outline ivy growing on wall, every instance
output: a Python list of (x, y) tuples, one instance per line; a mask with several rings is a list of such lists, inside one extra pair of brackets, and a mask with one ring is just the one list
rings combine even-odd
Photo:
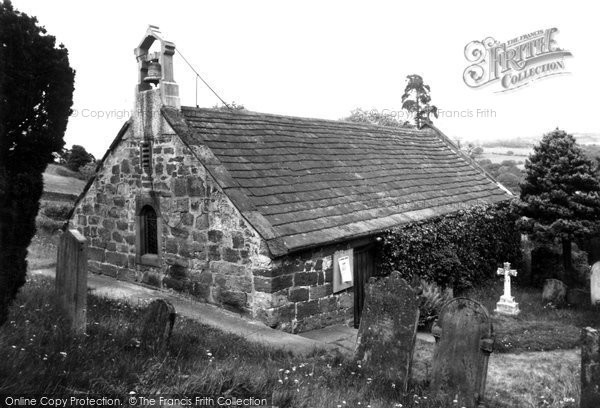
[(487, 279), (495, 278), (497, 268), (507, 261), (518, 267), (521, 261), (520, 250), (520, 236), (515, 227), (515, 221), (517, 217), (510, 204), (506, 202), (494, 205), (480, 205), (445, 216), (441, 216), (425, 222), (412, 223), (386, 231), (382, 236), (383, 239), (379, 248), (379, 273), (387, 274), (396, 269), (407, 279), (412, 279), (415, 275), (444, 287), (452, 287), (458, 291), (481, 283)]

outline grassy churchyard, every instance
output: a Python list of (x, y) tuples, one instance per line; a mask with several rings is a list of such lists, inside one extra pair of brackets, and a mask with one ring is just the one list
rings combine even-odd
[[(186, 319), (178, 319), (168, 349), (157, 353), (139, 346), (139, 323), (144, 307), (88, 295), (88, 312), (87, 335), (75, 338), (64, 331), (54, 312), (53, 280), (33, 275), (12, 308), (10, 322), (0, 332), (0, 393), (39, 393), (84, 392), (106, 394), (150, 393), (173, 394), (204, 394), (266, 397), (279, 407), (394, 407), (437, 407), (427, 394), (434, 344), (419, 340), (416, 345), (412, 380), (409, 394), (404, 396), (395, 388), (395, 384), (378, 382), (362, 373), (360, 365), (350, 358), (323, 352), (303, 357), (265, 347)], [(495, 351), (490, 358), (486, 391), (486, 398), (490, 407), (578, 407), (580, 356), (578, 348), (581, 326), (600, 327), (600, 314), (592, 308), (578, 310), (570, 308), (556, 309), (542, 306), (541, 289), (514, 287), (513, 294), (523, 310), (517, 318), (493, 316), (496, 339)], [(31, 243), (29, 259), (31, 268), (54, 265), (57, 236), (42, 233)], [(480, 301), (491, 311), (502, 292), (501, 277), (493, 284), (471, 290), (464, 295)]]
[[(178, 319), (169, 346), (159, 353), (140, 346), (139, 322), (142, 316), (142, 305), (134, 305), (88, 295), (87, 335), (75, 337), (64, 330), (54, 308), (52, 279), (36, 276), (31, 278), (12, 308), (10, 321), (0, 332), (0, 394), (29, 393), (68, 393), (85, 392), (103, 394), (188, 394), (229, 395), (272, 399), (275, 406), (284, 407), (437, 407), (425, 392), (431, 367), (433, 344), (423, 341), (417, 342), (412, 381), (409, 394), (405, 396), (390, 382), (378, 382), (361, 372), (361, 366), (349, 358), (320, 351), (305, 358), (261, 346), (186, 319)], [(496, 322), (500, 342), (511, 344), (491, 356), (487, 385), (487, 398), (490, 407), (576, 407), (579, 393), (579, 352), (575, 349), (538, 352), (525, 352), (533, 343), (511, 329), (502, 335), (504, 327), (501, 320)], [(577, 344), (558, 344), (548, 335), (540, 336), (535, 345), (546, 350), (560, 346), (573, 347)], [(525, 327), (529, 318), (534, 319), (535, 311), (533, 306), (518, 323)], [(568, 332), (567, 318), (556, 319), (556, 325)], [(542, 345), (542, 337), (549, 340), (548, 345)], [(551, 315), (539, 316), (543, 319), (551, 319)], [(532, 337), (538, 336), (540, 332), (532, 331)], [(516, 290), (516, 298), (523, 292)]]

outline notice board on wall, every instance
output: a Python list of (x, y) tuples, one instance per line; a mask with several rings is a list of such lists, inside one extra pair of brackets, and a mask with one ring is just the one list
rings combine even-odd
[(353, 286), (353, 250), (351, 249), (341, 251), (335, 251), (333, 258), (333, 293), (344, 290)]

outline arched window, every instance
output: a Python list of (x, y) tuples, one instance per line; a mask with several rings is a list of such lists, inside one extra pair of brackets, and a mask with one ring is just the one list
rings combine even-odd
[(157, 215), (156, 211), (149, 205), (145, 205), (140, 212), (140, 255), (153, 254), (158, 256), (158, 238)]

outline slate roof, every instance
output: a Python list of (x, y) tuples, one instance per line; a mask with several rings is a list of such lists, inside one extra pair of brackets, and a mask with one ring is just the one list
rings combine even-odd
[(477, 203), (493, 203), (507, 199), (511, 196), (470, 159), (462, 155), (437, 128), (411, 129), (385, 127), (348, 122), (292, 117), (241, 111), (230, 111), (182, 107), (181, 111), (171, 108), (163, 108), (163, 114), (185, 143), (192, 147), (200, 159), (243, 215), (264, 238), (275, 257), (296, 250), (368, 235), (404, 223), (421, 220), (452, 212)]

